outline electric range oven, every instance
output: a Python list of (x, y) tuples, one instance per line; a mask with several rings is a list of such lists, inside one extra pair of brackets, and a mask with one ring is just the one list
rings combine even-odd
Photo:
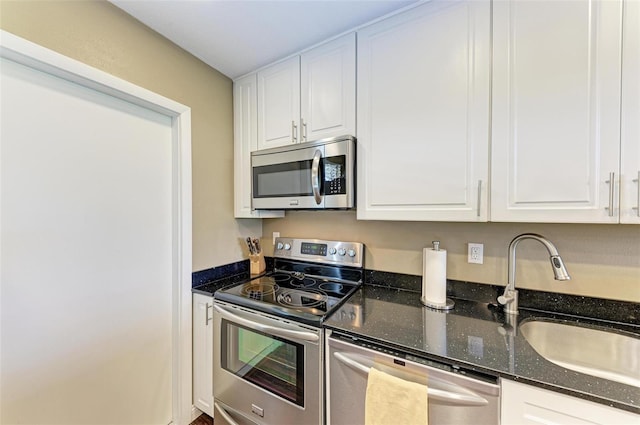
[(323, 374), (324, 340), (323, 321), (345, 301), (363, 282), (364, 245), (360, 243), (335, 241), (276, 238), (274, 254), (274, 271), (232, 287), (217, 291), (214, 296), (214, 404), (216, 424), (322, 424), (324, 420), (324, 393)]

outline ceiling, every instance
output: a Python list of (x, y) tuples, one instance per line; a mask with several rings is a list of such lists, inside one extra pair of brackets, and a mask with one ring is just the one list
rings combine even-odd
[(113, 4), (214, 68), (231, 78), (237, 77), (331, 37), (413, 3), (418, 0), (274, 0), (109, 0)]

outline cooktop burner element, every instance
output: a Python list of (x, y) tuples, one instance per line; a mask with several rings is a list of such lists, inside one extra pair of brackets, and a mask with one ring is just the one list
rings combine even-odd
[(217, 291), (214, 296), (218, 299), (290, 319), (316, 325), (320, 325), (325, 318), (363, 283), (363, 268), (364, 246), (360, 243), (314, 240), (304, 240), (285, 238), (276, 238), (274, 254), (274, 271), (241, 284)]

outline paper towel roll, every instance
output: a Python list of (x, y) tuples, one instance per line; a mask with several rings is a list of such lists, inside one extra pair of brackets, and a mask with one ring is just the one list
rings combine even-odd
[(435, 304), (442, 304), (446, 303), (446, 273), (447, 255), (446, 250), (435, 250), (431, 248), (423, 248), (423, 273), (422, 296), (428, 302)]

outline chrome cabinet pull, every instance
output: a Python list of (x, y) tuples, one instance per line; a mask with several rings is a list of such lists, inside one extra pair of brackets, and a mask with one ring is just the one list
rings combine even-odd
[(609, 175), (609, 179), (605, 182), (609, 184), (609, 206), (604, 208), (608, 211), (608, 216), (613, 218), (614, 214), (614, 201), (615, 173), (610, 171)]
[(640, 217), (640, 171), (638, 171), (638, 176), (637, 178), (632, 180), (633, 182), (637, 184), (637, 197), (636, 206), (631, 208), (636, 211), (637, 216)]
[(322, 201), (322, 197), (320, 191), (320, 161), (322, 154), (320, 150), (316, 150), (312, 161), (311, 176), (311, 181), (312, 189), (315, 201), (318, 206)]
[(481, 215), (481, 210), (482, 190), (482, 180), (480, 180), (478, 181), (477, 200), (477, 217), (480, 217)]
[(297, 143), (297, 137), (298, 139), (297, 131), (297, 127), (294, 120), (293, 122), (292, 120), (292, 132), (291, 130), (292, 138), (292, 143)]
[(205, 318), (205, 326), (207, 326), (212, 319), (212, 314), (210, 317), (209, 311), (213, 309), (213, 304), (206, 303)]
[[(478, 395), (470, 394), (466, 391), (462, 393), (437, 389), (430, 386), (428, 388), (428, 397), (435, 400), (443, 401), (458, 405), (479, 406), (483, 406), (488, 404), (488, 401), (484, 398)], [(352, 358), (347, 353), (335, 352), (333, 354), (336, 359), (355, 370), (367, 375), (373, 365), (373, 360), (367, 358), (366, 361), (371, 364), (364, 365)], [(451, 384), (452, 388), (455, 384)]]
[(307, 142), (307, 123), (303, 120), (305, 119), (301, 119), (302, 131), (302, 142)]

